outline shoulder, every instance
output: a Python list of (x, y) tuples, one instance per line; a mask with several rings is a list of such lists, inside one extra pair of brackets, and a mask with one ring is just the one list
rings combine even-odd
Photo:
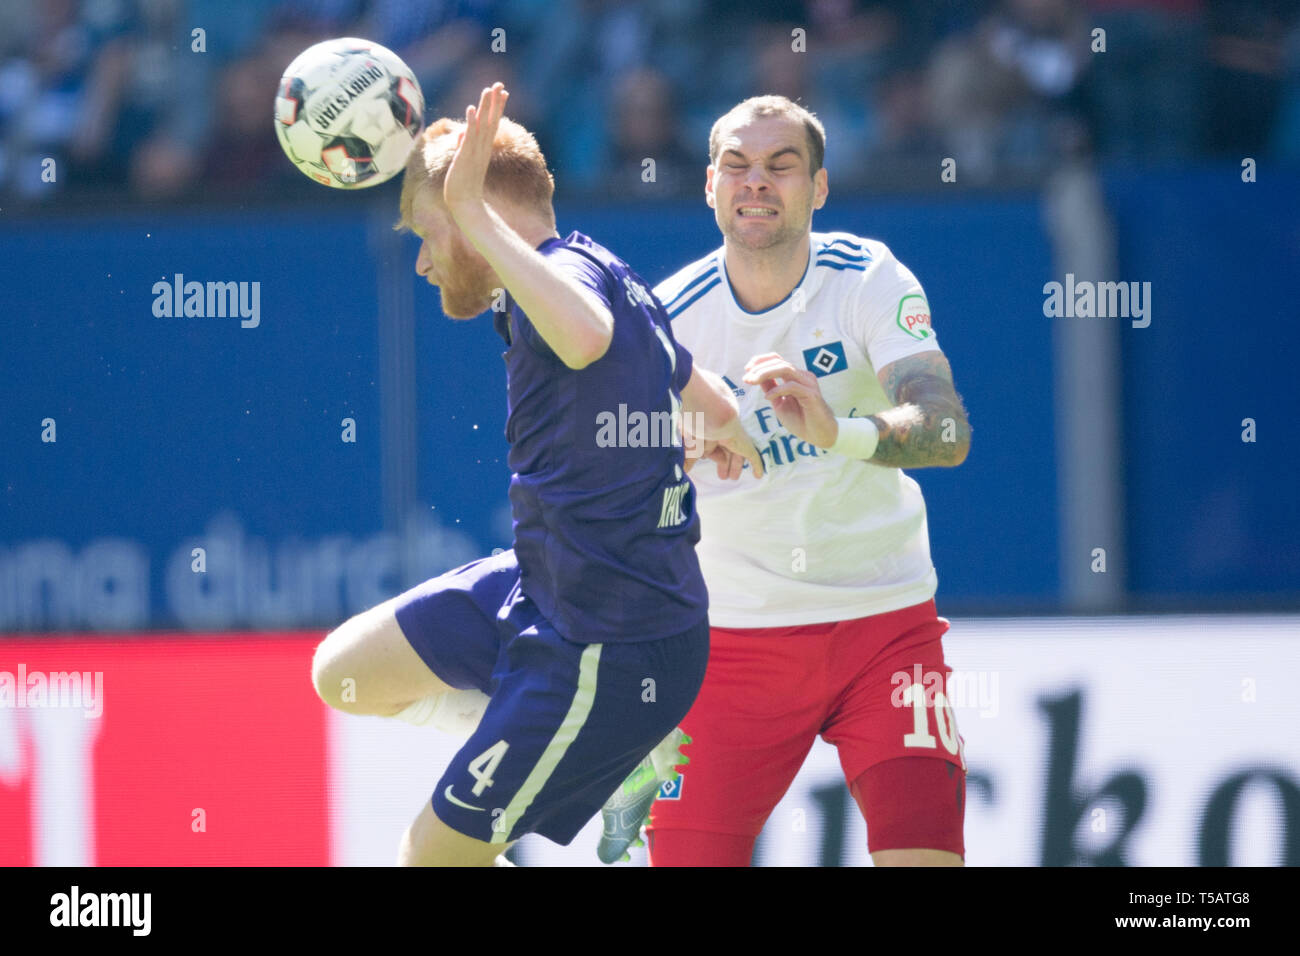
[(888, 255), (888, 250), (883, 243), (845, 232), (812, 232), (811, 237), (814, 267), (834, 272), (865, 273), (884, 255)]
[(872, 307), (880, 298), (889, 299), (907, 293), (920, 291), (919, 282), (909, 269), (901, 263), (885, 242), (844, 232), (812, 233), (815, 268), (828, 270), (824, 280), (832, 283), (859, 306)]
[(614, 264), (621, 261), (612, 252), (581, 233), (574, 232), (567, 236), (549, 240), (544, 247), (539, 249), (543, 256), (554, 260), (593, 264), (603, 271), (612, 273)]
[(902, 265), (888, 246), (882, 241), (845, 232), (812, 233), (812, 240), (815, 266), (837, 273), (849, 273), (840, 277), (852, 281), (858, 285), (870, 285), (891, 281), (905, 274), (910, 279), (912, 274)]
[(721, 250), (714, 251), (690, 264), (655, 286), (654, 292), (671, 319), (721, 283)]
[(616, 300), (619, 288), (630, 270), (617, 256), (585, 235), (575, 232), (564, 238), (553, 238), (538, 250), (552, 265), (604, 298), (609, 305)]

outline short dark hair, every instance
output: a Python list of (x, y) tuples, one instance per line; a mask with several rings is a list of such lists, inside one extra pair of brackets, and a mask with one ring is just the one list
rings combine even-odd
[(809, 151), (810, 173), (815, 174), (824, 164), (826, 133), (823, 125), (812, 112), (784, 96), (776, 95), (764, 95), (749, 98), (738, 104), (716, 121), (711, 130), (709, 141), (709, 162), (716, 164), (721, 146), (721, 141), (725, 128), (736, 122), (781, 115), (801, 122), (807, 135)]

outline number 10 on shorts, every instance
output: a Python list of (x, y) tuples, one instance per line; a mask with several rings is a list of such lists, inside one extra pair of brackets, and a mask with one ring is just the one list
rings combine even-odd
[(957, 731), (955, 716), (943, 691), (937, 689), (933, 690), (934, 701), (933, 708), (926, 706), (926, 689), (919, 683), (913, 683), (903, 689), (903, 705), (913, 707), (913, 731), (904, 735), (904, 747), (934, 749), (937, 745), (935, 736), (929, 732), (927, 715), (933, 711), (939, 737), (949, 754), (960, 756), (962, 771), (966, 770), (963, 743)]

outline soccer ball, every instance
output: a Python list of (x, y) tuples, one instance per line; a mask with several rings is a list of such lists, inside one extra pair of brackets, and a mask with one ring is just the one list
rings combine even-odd
[(317, 43), (292, 60), (281, 80), (275, 102), (275, 128), (280, 144), (291, 161), (307, 176), (327, 186), (343, 189), (360, 189), (380, 184), (400, 173), (423, 124), (424, 99), (414, 74), (398, 56), (379, 44), (357, 38), (341, 38)]

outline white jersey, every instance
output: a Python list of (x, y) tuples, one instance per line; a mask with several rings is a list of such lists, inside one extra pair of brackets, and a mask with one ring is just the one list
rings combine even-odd
[(930, 556), (925, 504), (918, 484), (900, 470), (834, 454), (801, 441), (782, 427), (760, 387), (743, 385), (744, 365), (755, 355), (772, 351), (817, 375), (821, 392), (837, 417), (865, 416), (891, 407), (875, 371), (910, 354), (939, 350), (922, 286), (883, 243), (843, 233), (812, 233), (808, 265), (796, 289), (780, 304), (758, 313), (746, 312), (733, 297), (722, 248), (676, 273), (654, 289), (670, 315), (674, 335), (702, 367), (724, 376), (737, 396), (742, 423), (760, 451), (767, 474), (757, 482), (748, 473), (736, 482), (719, 480), (711, 461), (692, 469), (703, 533), (697, 551), (709, 593), (711, 624), (729, 628), (756, 628), (830, 622), (876, 615), (927, 601), (937, 592), (937, 578)]

